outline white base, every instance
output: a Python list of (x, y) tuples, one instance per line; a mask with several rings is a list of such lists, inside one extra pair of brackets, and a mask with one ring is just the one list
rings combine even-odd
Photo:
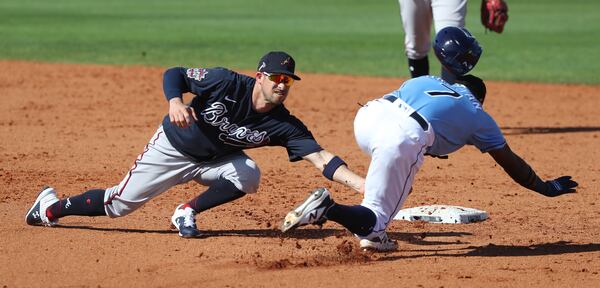
[(442, 205), (428, 205), (403, 209), (402, 208), (394, 218), (394, 220), (417, 221), (423, 221), (433, 223), (449, 223), (456, 224), (477, 222), (486, 220), (488, 217), (487, 212), (480, 210), (458, 206)]

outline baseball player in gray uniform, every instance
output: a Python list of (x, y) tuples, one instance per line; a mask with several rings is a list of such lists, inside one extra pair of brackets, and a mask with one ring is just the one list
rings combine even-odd
[[(473, 145), (483, 153), (488, 153), (514, 181), (526, 188), (548, 197), (552, 197), (574, 192), (577, 185), (568, 175), (544, 182), (523, 159), (511, 150), (495, 121), (482, 107), (486, 94), (486, 86), (482, 80), (472, 75), (458, 76), (455, 84), (451, 84), (436, 76), (422, 76), (408, 80), (398, 89), (387, 94), (381, 98), (370, 101), (358, 110), (354, 123), (355, 138), (360, 148), (372, 157), (366, 178), (364, 198), (360, 205), (349, 206), (335, 203), (328, 190), (320, 188), (313, 192), (306, 201), (287, 214), (281, 227), (282, 232), (308, 224), (321, 224), (328, 220), (341, 224), (358, 237), (361, 248), (379, 251), (389, 251), (397, 249), (397, 241), (390, 240), (385, 232), (390, 222), (401, 208), (411, 190), (414, 178), (424, 161), (425, 155), (442, 156), (458, 150), (465, 145)], [(445, 54), (453, 57), (439, 60), (456, 75), (468, 72), (474, 65), (474, 59), (468, 55)], [(450, 51), (466, 51), (481, 50), (474, 41), (457, 41), (451, 37), (465, 37), (461, 27), (445, 35), (449, 47), (442, 45), (439, 49)], [(456, 43), (467, 46), (457, 50)]]
[[(408, 65), (411, 76), (413, 78), (429, 74), (429, 68), (428, 55), (431, 45), (430, 39), (432, 24), (434, 24), (436, 34), (443, 28), (448, 26), (459, 27), (464, 27), (467, 10), (467, 0), (399, 0), (400, 11), (405, 37), (404, 41), (406, 55), (408, 59)], [(442, 78), (448, 80), (454, 78), (452, 75), (447, 75), (448, 71), (442, 70)]]
[[(169, 103), (169, 112), (131, 168), (119, 184), (105, 189), (94, 189), (66, 199), (58, 199), (56, 192), (51, 186), (43, 189), (25, 216), (27, 225), (55, 226), (60, 218), (71, 215), (122, 217), (140, 208), (143, 204), (174, 186), (193, 180), (209, 188), (189, 202), (177, 206), (171, 220), (181, 237), (188, 238), (200, 236), (201, 232), (197, 229), (195, 215), (222, 204), (230, 202), (259, 189), (260, 172), (255, 162), (242, 151), (246, 149), (267, 146), (281, 146), (286, 148), (290, 161), (307, 160), (323, 173), (326, 178), (342, 183), (360, 192), (364, 190), (364, 179), (349, 170), (341, 158), (321, 148), (305, 125), (288, 111), (283, 104), (293, 83), (301, 78), (294, 74), (296, 61), (285, 52), (275, 51), (262, 56), (254, 78), (222, 68), (186, 68), (178, 67), (165, 70), (163, 84), (164, 94)], [(196, 95), (188, 106), (182, 102), (182, 95), (189, 92)]]

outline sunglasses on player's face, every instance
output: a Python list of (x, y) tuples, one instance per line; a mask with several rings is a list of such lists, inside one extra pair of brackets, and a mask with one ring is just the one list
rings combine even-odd
[(293, 78), (287, 75), (281, 74), (271, 74), (266, 72), (262, 72), (263, 74), (269, 78), (269, 80), (274, 82), (277, 84), (283, 83), (286, 86), (290, 86), (293, 84), (294, 80)]

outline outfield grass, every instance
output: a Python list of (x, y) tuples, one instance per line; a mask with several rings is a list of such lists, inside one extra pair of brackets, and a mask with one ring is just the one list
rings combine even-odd
[[(331, 0), (280, 1), (226, 0), (213, 1), (203, 0), (155, 1), (114, 0), (106, 1), (76, 0), (1, 0), (0, 5), (0, 59), (27, 59), (47, 61), (116, 64), (137, 64), (159, 66), (224, 66), (236, 69), (255, 69), (258, 58), (268, 50), (287, 50), (297, 59), (299, 72), (316, 72), (361, 75), (408, 76), (404, 54), (402, 29), (397, 1)], [(470, 0), (467, 26), (484, 46), (484, 54), (474, 72), (488, 79), (526, 81), (587, 83), (600, 84), (600, 12), (600, 1), (584, 0), (561, 1), (557, 0), (509, 1), (509, 21), (503, 34), (485, 33), (479, 21), (479, 0)], [(432, 60), (432, 72), (437, 72), (440, 66)]]

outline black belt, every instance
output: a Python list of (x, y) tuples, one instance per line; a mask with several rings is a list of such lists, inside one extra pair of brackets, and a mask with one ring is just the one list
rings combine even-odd
[[(426, 131), (428, 130), (429, 126), (428, 122), (417, 112), (415, 110), (413, 113), (409, 115), (412, 118), (417, 121), (423, 130)], [(398, 98), (394, 96), (390, 95), (387, 95), (382, 98), (384, 99), (391, 102), (391, 103), (395, 102)]]

